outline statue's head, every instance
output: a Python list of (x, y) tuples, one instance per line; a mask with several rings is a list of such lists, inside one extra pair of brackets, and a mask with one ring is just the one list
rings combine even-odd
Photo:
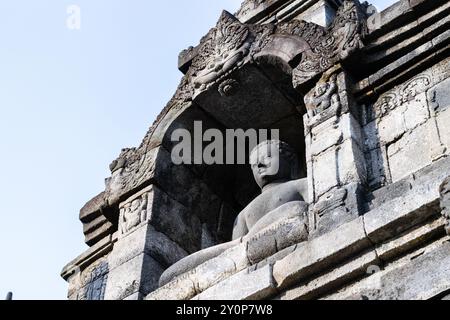
[(298, 159), (295, 152), (288, 144), (278, 140), (267, 140), (254, 148), (250, 155), (250, 162), (254, 177), (258, 185), (262, 188), (268, 184), (275, 181), (292, 180), (298, 178)]

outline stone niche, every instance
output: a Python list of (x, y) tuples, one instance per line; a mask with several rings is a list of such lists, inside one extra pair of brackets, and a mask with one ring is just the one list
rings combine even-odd
[[(80, 216), (89, 249), (63, 269), (62, 276), (69, 281), (69, 299), (122, 299), (126, 300), (193, 299), (438, 299), (447, 297), (450, 290), (448, 220), (448, 190), (450, 133), (448, 128), (450, 68), (448, 30), (449, 5), (447, 1), (400, 1), (379, 14), (357, 0), (330, 1), (326, 0), (246, 0), (235, 15), (223, 11), (216, 25), (199, 43), (180, 54), (179, 68), (184, 74), (178, 89), (137, 148), (125, 149), (111, 165), (111, 176), (106, 179), (106, 189), (83, 207)], [(200, 122), (202, 131), (217, 129), (225, 133), (229, 129), (279, 129), (281, 139), (292, 147), (298, 159), (299, 178), (305, 178), (309, 190), (303, 209), (306, 221), (297, 218), (295, 206), (284, 206), (284, 217), (168, 282), (160, 284), (161, 275), (176, 263), (202, 250), (230, 241), (236, 216), (261, 192), (253, 178), (249, 163), (230, 165), (197, 163), (194, 149), (192, 163), (175, 165), (170, 155), (176, 145), (171, 138), (175, 129), (183, 129), (195, 136)]]

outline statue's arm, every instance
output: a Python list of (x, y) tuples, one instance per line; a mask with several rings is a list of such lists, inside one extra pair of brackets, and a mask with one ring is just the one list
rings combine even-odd
[(246, 235), (245, 240), (266, 228), (274, 224), (279, 221), (282, 221), (296, 217), (305, 217), (307, 212), (308, 206), (305, 202), (301, 201), (291, 201), (275, 209), (267, 214), (258, 221), (252, 228), (250, 232)]
[(241, 238), (247, 234), (249, 232), (246, 220), (245, 213), (245, 208), (238, 216), (235, 221), (233, 229), (232, 239), (235, 240)]
[(307, 178), (303, 178), (303, 179), (298, 180), (297, 187), (297, 189), (301, 197), (301, 200), (305, 202), (308, 202), (309, 198), (308, 182)]

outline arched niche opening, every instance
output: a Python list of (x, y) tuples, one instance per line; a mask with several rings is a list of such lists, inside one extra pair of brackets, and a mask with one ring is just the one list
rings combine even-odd
[[(279, 129), (279, 139), (286, 142), (297, 151), (299, 162), (299, 178), (306, 177), (305, 144), (303, 122), (303, 116), (305, 109), (302, 96), (293, 88), (291, 72), (297, 56), (293, 55), (262, 54), (253, 61), (245, 64), (212, 85), (207, 89), (196, 95), (190, 105), (178, 114), (165, 131), (162, 144), (168, 155), (178, 143), (172, 140), (172, 135), (177, 128), (189, 131), (194, 140), (200, 122), (202, 133), (209, 129), (219, 129), (225, 138), (227, 129), (257, 130), (265, 129), (269, 132), (273, 129)], [(247, 144), (244, 164), (194, 164), (194, 150), (192, 145), (192, 164), (176, 165), (170, 180), (177, 184), (190, 184), (186, 187), (173, 185), (162, 186), (165, 192), (171, 192), (166, 189), (183, 190), (174, 196), (186, 197), (189, 189), (202, 194), (190, 197), (190, 214), (195, 217), (196, 230), (192, 233), (201, 232), (194, 237), (198, 245), (187, 248), (189, 253), (230, 240), (235, 219), (238, 213), (261, 192), (254, 180), (248, 160), (250, 151)], [(178, 180), (172, 176), (187, 170), (191, 178)], [(177, 235), (172, 233), (170, 238), (183, 246), (182, 237), (175, 239)], [(162, 161), (170, 161), (167, 155), (156, 159), (156, 165)], [(211, 143), (203, 141), (203, 148)], [(227, 158), (225, 147), (223, 159)]]

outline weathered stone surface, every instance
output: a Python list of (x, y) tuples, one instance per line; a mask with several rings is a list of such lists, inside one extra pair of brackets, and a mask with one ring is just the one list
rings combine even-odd
[(438, 237), (442, 237), (445, 223), (443, 219), (438, 219), (412, 230), (410, 230), (400, 235), (394, 239), (382, 244), (376, 248), (376, 252), (379, 258), (384, 261), (388, 261), (401, 255), (413, 249)]
[(298, 245), (294, 245), (279, 251), (275, 254), (259, 262), (256, 266), (257, 270), (258, 269), (262, 268), (268, 265), (273, 265), (276, 261), (281, 260), (290, 254), (294, 252)]
[[(172, 199), (181, 204), (195, 216), (199, 219), (199, 222), (207, 223), (209, 227), (213, 227), (213, 221), (217, 221), (220, 208), (222, 201), (211, 189), (207, 184), (205, 180), (201, 180), (187, 165), (175, 165), (172, 161), (171, 154), (163, 148), (159, 152), (159, 161), (160, 165), (155, 174), (155, 180), (159, 188)], [(202, 234), (198, 230), (198, 235)], [(195, 219), (194, 216), (190, 219)]]
[(440, 143), (435, 121), (427, 121), (426, 123), (418, 127), (414, 130), (406, 134), (399, 140), (388, 147), (389, 164), (393, 182), (399, 181), (407, 175), (413, 173), (422, 168), (432, 163), (432, 162), (437, 156), (434, 151), (439, 149)]
[[(234, 78), (239, 84), (237, 92), (231, 96), (221, 96), (218, 90), (212, 90), (198, 96), (196, 102), (203, 109), (207, 112), (214, 115), (217, 120), (228, 128), (267, 128), (273, 123), (283, 119), (290, 115), (295, 114), (295, 106), (284, 96), (277, 89), (270, 85), (269, 79), (258, 69), (249, 65), (235, 73)], [(251, 124), (245, 115), (249, 113), (253, 115)], [(276, 114), (271, 114), (271, 110), (277, 110)], [(266, 100), (270, 95), (270, 102)], [(269, 95), (267, 90), (270, 90)]]
[(345, 186), (334, 189), (320, 197), (319, 200), (314, 207), (312, 213), (314, 216), (314, 226), (311, 226), (310, 237), (314, 238), (322, 235), (335, 229), (341, 225), (351, 221), (358, 217), (366, 211), (365, 205), (365, 190), (357, 183), (350, 183)]
[(378, 126), (379, 137), (381, 143), (388, 144), (402, 136), (406, 130), (404, 118), (405, 108), (404, 106), (401, 106), (391, 111), (379, 121)]
[(442, 210), (442, 214), (445, 220), (445, 225), (447, 233), (450, 235), (450, 177), (446, 179), (445, 179), (441, 186), (440, 187), (440, 205)]
[(385, 147), (381, 147), (369, 151), (366, 153), (367, 173), (367, 182), (368, 186), (374, 189), (378, 188), (386, 184), (389, 178), (387, 178), (390, 174), (389, 169), (387, 166), (387, 160), (385, 160), (385, 155), (384, 153)]
[(243, 243), (226, 251), (221, 255), (209, 261), (195, 269), (194, 272), (189, 275), (194, 282), (198, 292), (202, 292), (217, 283), (233, 274), (245, 269), (249, 264), (246, 252), (247, 243)]
[(393, 200), (385, 204), (380, 206), (369, 212), (363, 218), (367, 234), (373, 243), (379, 243), (385, 239), (389, 239), (398, 235), (402, 232), (426, 220), (430, 217), (437, 214), (436, 208), (437, 200), (439, 197), (439, 191), (431, 188), (426, 190), (418, 188), (413, 190), (402, 197)]
[(152, 210), (153, 198), (154, 194), (152, 184), (150, 186), (139, 192), (128, 199), (124, 202), (119, 205), (120, 212), (119, 217), (119, 240), (135, 230), (144, 224), (149, 222), (151, 216)]
[[(174, 299), (181, 300), (189, 299), (211, 287), (234, 274), (247, 268), (249, 264), (246, 253), (246, 243), (243, 243), (226, 251), (217, 257), (210, 260), (200, 265), (193, 270), (178, 277), (166, 284), (150, 295), (147, 299), (156, 300)], [(179, 288), (181, 282), (187, 288)]]
[(384, 10), (380, 13), (375, 14), (379, 15), (380, 23), (378, 24), (369, 24), (369, 32), (373, 32), (379, 28), (383, 26), (389, 27), (387, 26), (392, 23), (408, 13), (412, 13), (410, 5), (409, 0), (402, 0), (397, 2), (393, 5)]
[(370, 251), (370, 252), (360, 255), (348, 262), (336, 267), (332, 271), (304, 284), (292, 289), (287, 290), (276, 298), (280, 300), (304, 300), (316, 298), (334, 288), (339, 287), (339, 285), (367, 274), (371, 266), (376, 266), (380, 264), (378, 257), (374, 251)]
[(233, 276), (232, 276), (212, 287), (204, 291), (200, 294), (194, 297), (193, 300), (259, 300), (267, 298), (276, 292), (272, 276), (272, 265), (268, 265), (255, 271), (250, 268), (242, 271)]
[(162, 267), (168, 267), (188, 255), (188, 253), (165, 235), (155, 230), (152, 226), (147, 224), (137, 229), (133, 232), (122, 238), (115, 244), (113, 253), (110, 257), (109, 262), (112, 269), (126, 262), (143, 253), (145, 253), (159, 262)]
[(358, 218), (353, 221), (343, 225), (329, 233), (305, 243), (299, 244), (296, 250), (291, 254), (282, 260), (275, 263), (273, 273), (278, 288), (282, 289), (308, 277), (317, 272), (322, 271), (325, 266), (337, 263), (362, 250), (370, 246), (370, 242), (366, 236), (362, 218)]
[(169, 197), (166, 193), (154, 186), (153, 191), (152, 209), (151, 222), (155, 229), (165, 234), (188, 252), (195, 252), (200, 248), (201, 242), (201, 223), (197, 216), (191, 214), (190, 210), (178, 202)]
[(80, 213), (79, 217), (81, 222), (88, 222), (93, 220), (98, 217), (99, 214), (102, 208), (105, 204), (105, 200), (104, 198), (105, 196), (104, 191), (86, 203), (80, 211)]
[(352, 114), (348, 113), (339, 117), (334, 117), (311, 129), (312, 139), (310, 152), (313, 157), (335, 145), (341, 144), (345, 140), (352, 139), (357, 143), (362, 142), (361, 129), (359, 124)]
[[(444, 178), (450, 176), (450, 147), (448, 81), (450, 74), (448, 52), (449, 1), (403, 0), (366, 21), (368, 7), (355, 1), (344, 1), (334, 21), (325, 28), (300, 19), (328, 24), (335, 13), (334, 5), (324, 0), (289, 1), (247, 0), (240, 10), (241, 21), (225, 11), (216, 25), (201, 41), (200, 45), (182, 53), (180, 66), (185, 75), (174, 97), (158, 118), (138, 148), (125, 149), (111, 167), (111, 177), (106, 180), (106, 191), (88, 203), (80, 214), (88, 244), (95, 247), (64, 270), (64, 277), (70, 281), (69, 296), (74, 299), (143, 299), (260, 299), (264, 298), (297, 299), (329, 298), (424, 299), (445, 297), (450, 292), (447, 239), (444, 232), (447, 215), (446, 189), (438, 190)], [(291, 217), (285, 206), (276, 215), (285, 217), (276, 224), (272, 215), (253, 235), (228, 242), (236, 213), (249, 204), (256, 195), (249, 167), (218, 168), (201, 165), (174, 166), (169, 153), (174, 143), (168, 139), (175, 128), (191, 130), (195, 120), (204, 121), (204, 128), (276, 128), (281, 130), (281, 137), (292, 144), (300, 160), (306, 162), (308, 191), (295, 201), (307, 200), (310, 209), (306, 217)], [(190, 269), (154, 292), (163, 270), (190, 254), (224, 241), (230, 246)], [(283, 202), (292, 188), (269, 190), (272, 200)], [(253, 219), (269, 207), (253, 209)], [(305, 125), (299, 123), (306, 110)]]
[(104, 223), (98, 225), (98, 226), (87, 233), (85, 237), (85, 243), (89, 245), (94, 245), (103, 239), (107, 239), (109, 237), (113, 234), (115, 229), (113, 225), (108, 221), (104, 221)]
[(363, 135), (364, 139), (363, 144), (366, 150), (373, 150), (380, 146), (380, 141), (378, 125), (377, 121), (373, 120), (367, 124), (362, 127)]
[(339, 117), (332, 118), (311, 129), (311, 138), (307, 138), (307, 159), (312, 158), (312, 179), (314, 186), (314, 196), (316, 201), (325, 193), (339, 185), (344, 185), (357, 182), (365, 182), (367, 178), (366, 171), (365, 157), (361, 149), (363, 142), (363, 138), (360, 125), (349, 112)]
[(143, 295), (146, 295), (156, 289), (158, 285), (159, 276), (162, 274), (163, 270), (159, 263), (155, 261), (152, 257), (144, 253), (110, 270), (106, 287), (105, 300), (121, 300), (139, 292)]
[(236, 16), (242, 21), (246, 22), (257, 19), (258, 16), (264, 16), (266, 11), (270, 11), (270, 9), (273, 9), (279, 0), (245, 0), (242, 4), (238, 11), (236, 12)]
[(430, 117), (430, 111), (429, 113), (427, 98), (426, 93), (421, 93), (415, 97), (415, 99), (408, 101), (405, 105), (405, 114), (404, 112), (405, 125), (407, 130), (412, 130), (418, 126), (426, 122)]
[(145, 300), (185, 300), (196, 295), (197, 294), (194, 283), (188, 276), (186, 276), (175, 280), (164, 286), (154, 291), (146, 296)]
[(77, 258), (64, 267), (60, 275), (69, 283), (68, 296), (69, 300), (79, 300), (86, 299), (86, 289), (90, 283), (95, 283), (97, 288), (96, 292), (100, 292), (95, 296), (101, 298), (104, 294), (102, 277), (106, 279), (107, 273), (103, 269), (100, 276), (92, 278), (91, 275), (96, 268), (106, 261), (113, 247), (113, 243), (116, 239), (112, 239), (112, 236), (107, 236), (98, 242)]
[(428, 91), (428, 98), (431, 103), (435, 111), (440, 112), (447, 109), (450, 105), (450, 78), (447, 79), (439, 83)]
[(416, 192), (427, 192), (427, 190), (437, 190), (442, 182), (450, 173), (450, 158), (443, 158), (419, 170), (397, 182), (391, 184), (377, 190), (372, 193), (372, 200), (371, 207), (376, 208), (396, 198), (402, 197), (410, 192), (414, 189), (422, 190)]
[(332, 300), (355, 299), (378, 300), (428, 300), (450, 289), (450, 243), (441, 241), (439, 245), (431, 250), (423, 252), (417, 257), (413, 259), (409, 258), (408, 261), (376, 273), (366, 279), (325, 298)]
[(450, 122), (450, 108), (440, 111), (436, 116), (437, 125), (438, 127), (440, 140), (445, 148), (447, 149), (443, 151), (447, 154), (450, 152), (450, 126), (448, 125)]
[(296, 217), (281, 221), (267, 228), (247, 241), (247, 255), (251, 264), (255, 264), (268, 257), (273, 255), (282, 250), (294, 244), (307, 240), (308, 234), (308, 229), (306, 223), (304, 214), (302, 214)]
[(338, 171), (339, 177), (339, 181), (341, 185), (346, 185), (352, 183), (365, 183), (367, 178), (366, 177), (366, 167), (364, 154), (358, 145), (354, 140), (347, 140), (342, 143), (339, 147), (337, 155)]
[(69, 287), (68, 296), (69, 300), (102, 300), (104, 299), (106, 284), (109, 272), (109, 267), (107, 261), (107, 254), (86, 265), (81, 264), (76, 266), (74, 272), (68, 277)]
[(332, 149), (327, 151), (323, 153), (312, 162), (314, 178), (314, 191), (316, 199), (339, 184), (337, 173), (336, 158), (336, 150)]

